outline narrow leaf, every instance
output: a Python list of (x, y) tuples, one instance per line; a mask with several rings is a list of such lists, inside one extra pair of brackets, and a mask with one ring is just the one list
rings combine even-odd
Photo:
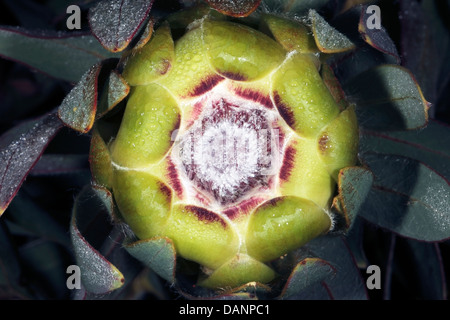
[(82, 202), (80, 204), (90, 191), (87, 187), (78, 196), (74, 208), (70, 228), (70, 232), (76, 260), (77, 264), (80, 268), (81, 274), (81, 279), (87, 291), (96, 294), (106, 294), (121, 287), (125, 281), (122, 273), (91, 245), (80, 232), (77, 222), (77, 216), (84, 213), (79, 209), (84, 209)]
[(48, 144), (63, 126), (54, 112), (39, 119), (29, 121), (18, 126), (5, 133), (0, 138), (0, 217), (5, 210), (18, 191), (27, 175), (39, 159)]
[(442, 79), (439, 79), (440, 74), (448, 76), (450, 70), (447, 61), (450, 56), (448, 28), (446, 25), (445, 30), (439, 30), (439, 13), (434, 16), (427, 15), (427, 10), (422, 7), (427, 6), (439, 6), (439, 1), (423, 1), (422, 5), (416, 1), (409, 1), (401, 0), (399, 4), (400, 26), (401, 37), (400, 40), (400, 48), (404, 66), (410, 70), (415, 76), (429, 102), (436, 103), (438, 96), (438, 89), (442, 88), (443, 83)]
[(91, 29), (94, 35), (105, 48), (112, 52), (116, 52), (123, 51), (129, 44), (133, 38), (138, 32), (145, 22), (150, 12), (154, 0), (111, 0), (98, 2), (95, 6), (90, 9), (88, 18)]
[(430, 168), (418, 161), (408, 158), (392, 155), (387, 155), (372, 153), (366, 153), (361, 156), (361, 160), (370, 168), (374, 175), (374, 184), (360, 212), (361, 216), (370, 222), (399, 234), (403, 236), (425, 241), (439, 241), (450, 238), (450, 187), (447, 181)]
[(428, 120), (428, 108), (427, 103), (420, 89), (411, 73), (405, 68), (395, 65), (382, 65), (371, 69), (355, 77), (343, 87), (346, 92), (357, 105), (357, 112), (361, 126), (372, 129), (383, 130), (394, 130), (413, 129), (422, 127), (426, 125)]
[(93, 66), (84, 74), (80, 80), (64, 99), (58, 110), (58, 116), (67, 126), (79, 132), (85, 133), (89, 132), (93, 125), (95, 118), (97, 107), (98, 83), (98, 79), (101, 68), (101, 64), (100, 63)]
[(126, 245), (126, 250), (133, 256), (166, 280), (171, 283), (175, 283), (176, 255), (175, 248), (172, 241), (167, 238), (154, 238), (147, 240), (142, 240), (132, 243)]
[(55, 35), (40, 34), (32, 33), (28, 30), (7, 28), (4, 27), (0, 29), (0, 56), (9, 59), (20, 62), (56, 78), (65, 80), (74, 83), (80, 80), (83, 74), (93, 65), (107, 58), (116, 57), (103, 48), (93, 36), (87, 35), (76, 35), (65, 33), (59, 33)]

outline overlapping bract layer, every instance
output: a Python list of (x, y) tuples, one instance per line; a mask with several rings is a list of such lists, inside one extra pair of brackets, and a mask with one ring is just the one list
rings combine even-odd
[[(354, 109), (349, 107), (342, 111), (341, 106), (322, 80), (319, 61), (312, 40), (305, 31), (307, 27), (296, 22), (287, 22), (283, 19), (267, 16), (262, 19), (268, 27), (268, 35), (241, 24), (206, 18), (195, 21), (184, 35), (174, 42), (169, 23), (163, 23), (148, 43), (128, 56), (123, 75), (132, 88), (120, 129), (115, 140), (109, 146), (111, 160), (105, 155), (103, 162), (112, 162), (112, 172), (103, 169), (97, 178), (113, 191), (116, 202), (126, 222), (140, 240), (163, 236), (172, 239), (178, 254), (205, 267), (206, 276), (200, 283), (208, 287), (233, 287), (252, 281), (267, 283), (277, 275), (269, 265), (270, 261), (329, 231), (333, 222), (328, 211), (340, 168), (355, 165), (358, 139), (358, 130)], [(214, 194), (214, 185), (200, 185), (186, 169), (180, 156), (180, 144), (201, 121), (218, 128), (237, 130), (244, 127), (259, 136), (260, 130), (248, 123), (235, 124), (252, 116), (260, 122), (268, 122), (264, 128), (270, 131), (271, 171), (262, 179), (250, 180), (257, 174), (253, 172), (241, 178), (244, 187), (230, 187), (230, 200), (218, 199)], [(207, 121), (220, 101), (233, 106), (234, 114)], [(94, 147), (104, 150), (101, 139), (93, 139)], [(236, 140), (247, 138), (228, 132)], [(213, 170), (229, 170), (229, 166), (219, 166)], [(211, 179), (206, 184), (222, 183), (217, 179)], [(297, 36), (292, 44), (291, 30)]]

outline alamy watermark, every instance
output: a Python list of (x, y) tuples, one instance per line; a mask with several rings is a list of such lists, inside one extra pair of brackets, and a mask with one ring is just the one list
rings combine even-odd
[(66, 19), (66, 27), (70, 30), (80, 30), (81, 28), (81, 10), (79, 6), (77, 5), (71, 5), (67, 7), (66, 12), (66, 13), (71, 15)]
[(366, 23), (367, 28), (371, 30), (376, 29), (380, 30), (381, 28), (381, 10), (379, 6), (375, 5), (372, 5), (368, 6), (365, 13), (370, 16), (367, 18)]

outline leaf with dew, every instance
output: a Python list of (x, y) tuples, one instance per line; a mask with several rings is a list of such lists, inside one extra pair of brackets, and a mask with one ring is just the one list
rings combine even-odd
[(54, 112), (35, 120), (31, 120), (9, 130), (0, 137), (0, 217), (6, 209), (16, 194), (28, 174), (37, 162), (48, 144), (63, 126), (63, 125)]

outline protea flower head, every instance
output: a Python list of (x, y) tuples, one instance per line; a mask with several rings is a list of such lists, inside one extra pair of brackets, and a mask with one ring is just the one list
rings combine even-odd
[(299, 23), (290, 26), (304, 39), (293, 47), (285, 30), (277, 31), (276, 27), (288, 23), (285, 19), (267, 15), (262, 20), (275, 30), (275, 35), (268, 35), (242, 24), (208, 16), (193, 21), (182, 36), (174, 40), (168, 23), (162, 23), (149, 42), (126, 58), (123, 77), (132, 87), (117, 137), (107, 146), (111, 154), (112, 174), (110, 187), (124, 220), (140, 240), (162, 237), (172, 239), (178, 255), (201, 264), (206, 278), (201, 280), (200, 285), (214, 288), (235, 287), (250, 282), (268, 283), (276, 277), (275, 272), (267, 263), (301, 246), (310, 240), (329, 231), (333, 224), (330, 208), (339, 170), (355, 164), (358, 141), (358, 128), (354, 108), (350, 106), (342, 110), (321, 77), (318, 51), (305, 26)]
[[(431, 137), (444, 136), (448, 129), (433, 123), (427, 129), (429, 104), (411, 71), (400, 64), (401, 58), (385, 29), (369, 27), (370, 6), (360, 5), (350, 8), (349, 2), (233, 1), (210, 1), (198, 3), (171, 14), (152, 15), (153, 1), (112, 1), (99, 1), (87, 9), (90, 35), (45, 40), (15, 31), (0, 30), (0, 40), (4, 33), (13, 41), (28, 41), (44, 53), (48, 42), (69, 54), (71, 50), (85, 58), (76, 61), (80, 66), (64, 73), (44, 62), (44, 71), (53, 74), (63, 73), (68, 80), (76, 83), (56, 110), (32, 125), (26, 124), (20, 137), (2, 149), (3, 179), (13, 181), (0, 191), (2, 213), (49, 142), (64, 125), (89, 137), (90, 184), (77, 195), (70, 220), (70, 235), (76, 264), (80, 267), (84, 290), (75, 297), (94, 297), (117, 291), (138, 275), (133, 263), (146, 266), (185, 297), (292, 298), (330, 297), (361, 298), (366, 292), (357, 269), (368, 265), (358, 241), (364, 220), (404, 237), (434, 242), (450, 237), (446, 222), (448, 211), (448, 170), (434, 145), (428, 146), (415, 158), (409, 146), (422, 146)], [(94, 229), (94, 212), (107, 212), (109, 221)], [(23, 154), (24, 150), (32, 150), (19, 165), (11, 162), (16, 154)], [(26, 55), (14, 53), (27, 63), (41, 65)], [(17, 135), (15, 130), (0, 140), (0, 146)], [(113, 232), (106, 237), (100, 234), (108, 225)], [(353, 230), (348, 247), (343, 237)]]

